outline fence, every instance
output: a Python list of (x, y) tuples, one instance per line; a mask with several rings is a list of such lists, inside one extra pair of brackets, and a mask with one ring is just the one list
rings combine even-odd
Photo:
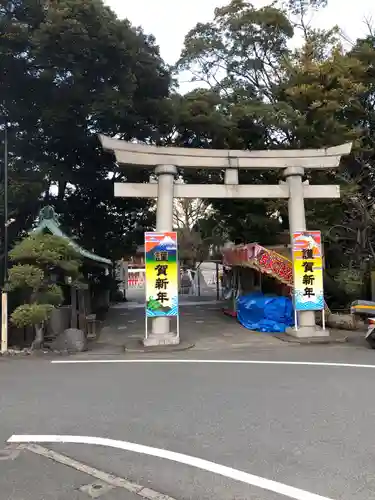
[[(222, 272), (218, 269), (202, 269), (197, 272), (189, 270), (182, 272), (180, 278), (179, 294), (184, 295), (197, 296), (204, 295), (214, 295), (221, 296), (222, 283), (221, 282)], [(137, 269), (129, 269), (128, 274), (127, 288), (128, 292), (137, 291), (142, 292), (145, 288), (145, 268), (139, 268)]]
[(137, 289), (144, 288), (145, 286), (145, 270), (141, 268), (139, 269), (132, 269), (128, 271), (128, 289)]

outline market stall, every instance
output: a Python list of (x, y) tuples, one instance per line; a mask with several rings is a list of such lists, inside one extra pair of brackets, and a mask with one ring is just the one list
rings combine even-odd
[(288, 258), (273, 250), (262, 246), (256, 243), (240, 245), (230, 247), (223, 250), (223, 263), (225, 267), (224, 288), (224, 298), (229, 301), (228, 308), (225, 313), (235, 316), (236, 312), (235, 306), (237, 297), (243, 293), (255, 291), (264, 291), (265, 283), (265, 276), (271, 277), (275, 282), (275, 293), (285, 296), (290, 296), (293, 285), (293, 275), (292, 262)]
[[(293, 313), (292, 308), (293, 271), (291, 259), (269, 248), (254, 243), (250, 244), (232, 246), (223, 250), (224, 278), (224, 298), (229, 302), (224, 309), (224, 313), (238, 319), (246, 328), (262, 331), (284, 331), (286, 322), (291, 325)], [(284, 254), (288, 252), (288, 247), (282, 247)]]

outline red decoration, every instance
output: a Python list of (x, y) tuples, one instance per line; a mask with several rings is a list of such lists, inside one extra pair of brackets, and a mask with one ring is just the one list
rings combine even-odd
[(281, 282), (291, 287), (293, 286), (293, 273), (292, 262), (278, 253), (267, 249), (257, 244), (250, 244), (248, 245), (243, 245), (230, 248), (223, 251), (224, 265), (237, 266), (247, 266), (257, 269), (259, 272), (269, 274), (277, 279)]
[(274, 275), (277, 278), (282, 282), (289, 285), (293, 286), (293, 274), (292, 263), (288, 260), (282, 256), (274, 252), (264, 249), (257, 259), (256, 259), (261, 272), (263, 272)]

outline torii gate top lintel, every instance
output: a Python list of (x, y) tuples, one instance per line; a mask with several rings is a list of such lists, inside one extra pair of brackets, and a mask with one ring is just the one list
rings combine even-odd
[(341, 157), (350, 153), (353, 143), (347, 143), (334, 147), (318, 149), (288, 150), (264, 150), (258, 151), (236, 150), (203, 149), (195, 148), (165, 147), (141, 144), (111, 138), (100, 134), (100, 140), (104, 149), (115, 153), (117, 161), (121, 164), (127, 164), (154, 167), (158, 165), (172, 165), (185, 168), (208, 168), (221, 169), (225, 168), (248, 169), (284, 169), (290, 167), (300, 167), (310, 169), (324, 169), (335, 168), (339, 165)]

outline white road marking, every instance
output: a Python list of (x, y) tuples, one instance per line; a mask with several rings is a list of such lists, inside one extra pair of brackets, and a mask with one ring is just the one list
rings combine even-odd
[(225, 466), (210, 461), (187, 455), (166, 450), (124, 441), (88, 436), (52, 435), (12, 435), (7, 442), (11, 443), (67, 443), (76, 444), (99, 445), (147, 455), (156, 457), (187, 465), (219, 475), (288, 497), (297, 500), (333, 500), (328, 498), (297, 488), (281, 483)]
[(96, 363), (111, 364), (115, 363), (136, 364), (148, 363), (149, 364), (237, 364), (270, 365), (305, 366), (337, 367), (358, 368), (375, 368), (375, 365), (367, 364), (340, 363), (330, 362), (318, 362), (296, 361), (285, 361), (251, 360), (223, 360), (219, 359), (215, 360), (209, 359), (102, 359), (72, 360), (52, 360), (50, 364), (89, 364)]

